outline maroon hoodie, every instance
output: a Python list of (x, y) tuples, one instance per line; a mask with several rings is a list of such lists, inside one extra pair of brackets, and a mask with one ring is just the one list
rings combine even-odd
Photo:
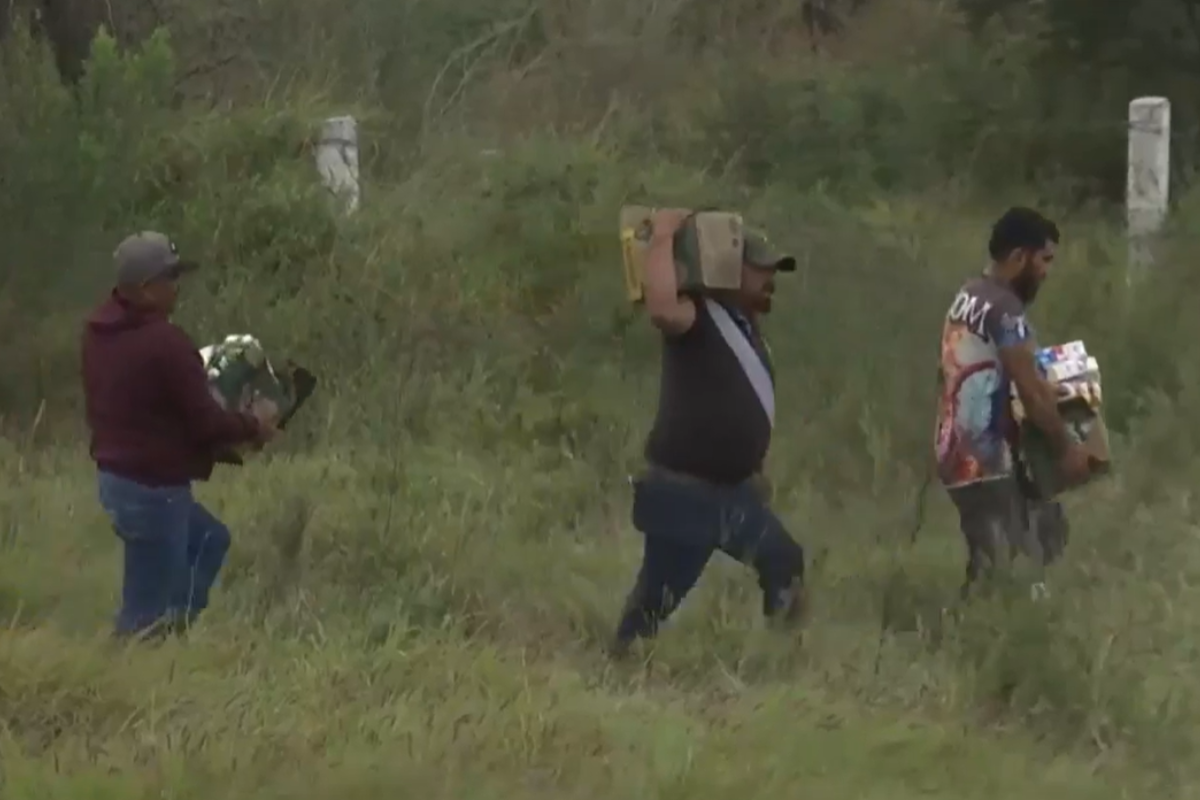
[(258, 422), (251, 416), (224, 410), (210, 395), (202, 359), (190, 338), (164, 315), (140, 312), (114, 294), (91, 314), (86, 323), (82, 341), (82, 373), (86, 402), (86, 415), (91, 434), (90, 453), (100, 469), (149, 486), (176, 486), (211, 477), (217, 449), (254, 440), (258, 432)]

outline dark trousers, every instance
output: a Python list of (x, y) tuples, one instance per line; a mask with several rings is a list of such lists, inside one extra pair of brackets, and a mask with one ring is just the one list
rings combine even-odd
[(980, 576), (992, 576), (998, 567), (1010, 563), (1017, 554), (1024, 554), (1043, 570), (1062, 554), (1069, 536), (1069, 526), (1060, 503), (1034, 498), (1017, 477), (1005, 477), (952, 488), (947, 491), (959, 514), (961, 530), (968, 550), (965, 580), (960, 593), (965, 598)]
[(718, 550), (754, 569), (763, 593), (763, 612), (767, 617), (793, 620), (801, 613), (805, 554), (751, 483), (725, 488), (654, 470), (634, 481), (633, 524), (644, 536), (644, 552), (640, 570), (623, 612), (616, 635), (618, 646), (623, 646), (640, 637), (649, 638), (655, 636), (661, 623), (676, 609), (697, 582), (713, 554)]
[(116, 533), (123, 543), (124, 562), (121, 606), (116, 618), (116, 633), (120, 636), (185, 629), (208, 605), (210, 591), (219, 573), (230, 545), (230, 530), (193, 498), (190, 486), (170, 487), (149, 487), (102, 471), (99, 475), (99, 497)]

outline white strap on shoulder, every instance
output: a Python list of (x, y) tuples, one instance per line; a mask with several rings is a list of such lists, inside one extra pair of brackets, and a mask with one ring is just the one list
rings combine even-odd
[(773, 381), (764, 363), (747, 338), (722, 306), (709, 298), (705, 298), (706, 307), (723, 338), (732, 350), (753, 388), (773, 429), (775, 418), (775, 402)]

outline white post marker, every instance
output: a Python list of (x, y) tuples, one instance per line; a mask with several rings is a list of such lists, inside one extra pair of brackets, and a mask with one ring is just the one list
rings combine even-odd
[(1127, 226), (1130, 279), (1152, 264), (1154, 239), (1166, 220), (1169, 196), (1170, 144), (1171, 107), (1169, 99), (1161, 97), (1142, 97), (1133, 100), (1129, 106), (1127, 196)]
[(359, 152), (356, 120), (350, 116), (341, 116), (324, 120), (316, 148), (316, 161), (318, 170), (326, 187), (343, 201), (347, 215), (358, 210), (360, 200), (359, 167)]

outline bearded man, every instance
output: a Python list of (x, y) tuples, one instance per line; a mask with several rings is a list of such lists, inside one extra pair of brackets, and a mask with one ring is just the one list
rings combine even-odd
[[(967, 280), (953, 299), (945, 319), (941, 343), (940, 379), (935, 445), (939, 476), (960, 516), (960, 525), (968, 549), (964, 599), (981, 572), (993, 573), (1001, 547), (1006, 544), (1010, 557), (1019, 550), (1034, 560), (1043, 571), (1060, 553), (1066, 541), (1066, 522), (1059, 504), (1034, 498), (1017, 456), (1017, 431), (1011, 408), (1013, 386), (1031, 422), (1044, 432), (1059, 459), (1059, 469), (1068, 483), (1080, 482), (1090, 474), (1089, 458), (1081, 445), (1073, 441), (1058, 410), (1056, 392), (1037, 366), (1035, 334), (1025, 315), (1052, 268), (1060, 235), (1056, 225), (1034, 209), (1013, 207), (994, 224), (989, 243), (990, 263), (982, 274)], [(1034, 589), (1045, 589), (1040, 578)]]

